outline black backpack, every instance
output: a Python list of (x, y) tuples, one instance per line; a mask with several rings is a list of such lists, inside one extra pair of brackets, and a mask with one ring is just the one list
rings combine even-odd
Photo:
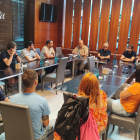
[[(88, 109), (88, 105), (89, 99), (85, 97), (79, 98), (76, 96), (72, 94), (70, 98), (64, 103), (58, 113), (58, 115), (55, 124), (55, 130), (60, 137), (64, 140), (75, 140), (78, 133), (78, 139), (80, 139), (80, 127), (82, 123), (87, 120), (88, 117), (87, 118), (86, 116), (86, 120), (84, 119), (86, 115), (87, 116), (88, 116), (89, 110)], [(84, 98), (85, 99), (87, 99), (82, 102), (85, 102), (87, 110), (84, 110), (84, 115), (82, 112), (82, 106), (83, 106), (80, 100)]]

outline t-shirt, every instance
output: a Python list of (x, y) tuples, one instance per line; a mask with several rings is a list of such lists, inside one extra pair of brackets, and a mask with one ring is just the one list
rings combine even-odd
[(104, 49), (101, 49), (97, 52), (100, 53), (100, 56), (106, 56), (111, 55), (111, 51), (107, 50), (108, 51), (104, 51)]
[(47, 58), (45, 54), (46, 53), (48, 53), (50, 55), (55, 52), (54, 51), (53, 47), (49, 48), (46, 46), (45, 45), (42, 49), (41, 53), (43, 54), (43, 59), (46, 59)]
[(41, 119), (42, 115), (45, 116), (50, 114), (51, 113), (46, 99), (40, 96), (35, 93), (19, 93), (17, 94), (12, 96), (10, 100), (10, 102), (19, 104), (29, 106), (30, 112), (31, 117), (34, 131), (34, 135), (35, 139), (37, 139), (41, 138), (44, 134), (45, 128), (44, 129), (42, 122), (41, 124)]
[(134, 95), (131, 96), (127, 98), (129, 99), (120, 99), (122, 105), (126, 112), (130, 113), (134, 113), (137, 112), (138, 106), (139, 108), (140, 100), (140, 83), (136, 83), (138, 82), (134, 83), (129, 87), (128, 87), (127, 91), (131, 93), (132, 94)]
[(30, 59), (31, 59), (35, 58), (33, 57), (36, 56), (35, 52), (32, 50), (31, 49), (29, 53), (26, 48), (22, 50), (20, 55), (21, 61), (21, 62), (25, 63), (29, 61), (24, 57), (26, 56)]
[(132, 59), (130, 58), (135, 57), (134, 61), (132, 62), (135, 62), (136, 56), (136, 52), (134, 51), (132, 51), (129, 55), (127, 51), (124, 51), (123, 55), (127, 58), (128, 58)]
[(78, 45), (72, 52), (72, 53), (74, 52), (78, 53), (76, 54), (78, 55), (87, 53), (87, 57), (88, 55), (88, 50), (87, 46), (84, 45), (81, 49)]
[(2, 91), (0, 89), (0, 101), (4, 101), (5, 99), (5, 97)]
[[(7, 67), (7, 66), (3, 60), (3, 59), (7, 58), (8, 60), (10, 57), (10, 56), (7, 51), (7, 50), (3, 51), (2, 51), (0, 55), (0, 69), (5, 68), (3, 67)], [(14, 65), (16, 57), (16, 55), (14, 53), (12, 61), (10, 66)]]

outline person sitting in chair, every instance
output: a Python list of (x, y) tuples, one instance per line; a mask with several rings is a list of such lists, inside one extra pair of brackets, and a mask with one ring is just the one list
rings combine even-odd
[(31, 114), (31, 118), (33, 126), (35, 140), (43, 140), (49, 133), (53, 131), (52, 127), (49, 127), (49, 119), (50, 109), (46, 99), (40, 96), (35, 93), (37, 84), (38, 84), (38, 75), (36, 71), (32, 69), (26, 69), (22, 76), (22, 80), (25, 88), (24, 89), (22, 93), (20, 93), (16, 94), (11, 97), (10, 102), (19, 104), (29, 106), (30, 114)]
[(136, 52), (132, 50), (135, 48), (131, 45), (128, 45), (127, 50), (126, 52), (125, 50), (120, 59), (123, 61), (130, 62), (134, 63), (136, 60)]
[[(79, 46), (78, 46), (71, 52), (74, 54), (79, 56), (86, 57), (88, 56), (88, 49), (86, 45), (85, 47), (83, 40), (80, 40), (79, 42)], [(83, 73), (82, 74), (85, 72), (83, 70), (87, 62), (87, 60), (83, 58), (83, 60), (76, 60), (75, 62), (75, 66), (77, 70), (77, 74)]]
[(100, 49), (98, 53), (98, 58), (102, 60), (106, 59), (110, 59), (111, 55), (111, 51), (109, 49), (108, 51), (109, 45), (108, 43), (104, 43), (103, 48), (104, 49)]

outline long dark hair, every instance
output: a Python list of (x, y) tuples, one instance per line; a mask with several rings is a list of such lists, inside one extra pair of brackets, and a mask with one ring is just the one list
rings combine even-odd
[(135, 76), (136, 82), (139, 82), (140, 84), (140, 66), (138, 66), (135, 72)]

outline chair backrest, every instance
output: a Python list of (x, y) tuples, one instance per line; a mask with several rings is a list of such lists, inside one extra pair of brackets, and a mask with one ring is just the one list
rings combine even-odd
[(65, 71), (67, 62), (68, 61), (68, 57), (64, 57), (60, 59), (59, 64), (57, 69), (56, 80), (57, 83), (63, 82), (64, 80)]
[(40, 48), (37, 48), (35, 49), (38, 54), (40, 55)]
[(135, 131), (138, 131), (139, 129), (140, 117), (140, 104), (137, 112), (137, 115), (135, 121)]
[(95, 61), (93, 56), (89, 57), (88, 58), (88, 65), (89, 71), (94, 71), (95, 67)]
[(20, 56), (22, 50), (16, 50), (17, 54)]
[(28, 106), (25, 106), (8, 102), (0, 102), (0, 108), (2, 116), (4, 127), (5, 132), (5, 136), (7, 140), (34, 140), (34, 133), (31, 118), (29, 108)]
[[(81, 103), (82, 104), (82, 108), (80, 117), (83, 118), (84, 114), (85, 114), (84, 120), (86, 123), (87, 118), (88, 120), (89, 112), (89, 98), (87, 97), (77, 96), (77, 97)], [(65, 102), (75, 94), (65, 92), (64, 94), (63, 92), (64, 102)]]
[(62, 55), (62, 48), (60, 47), (56, 47), (56, 51), (59, 57), (60, 56)]

